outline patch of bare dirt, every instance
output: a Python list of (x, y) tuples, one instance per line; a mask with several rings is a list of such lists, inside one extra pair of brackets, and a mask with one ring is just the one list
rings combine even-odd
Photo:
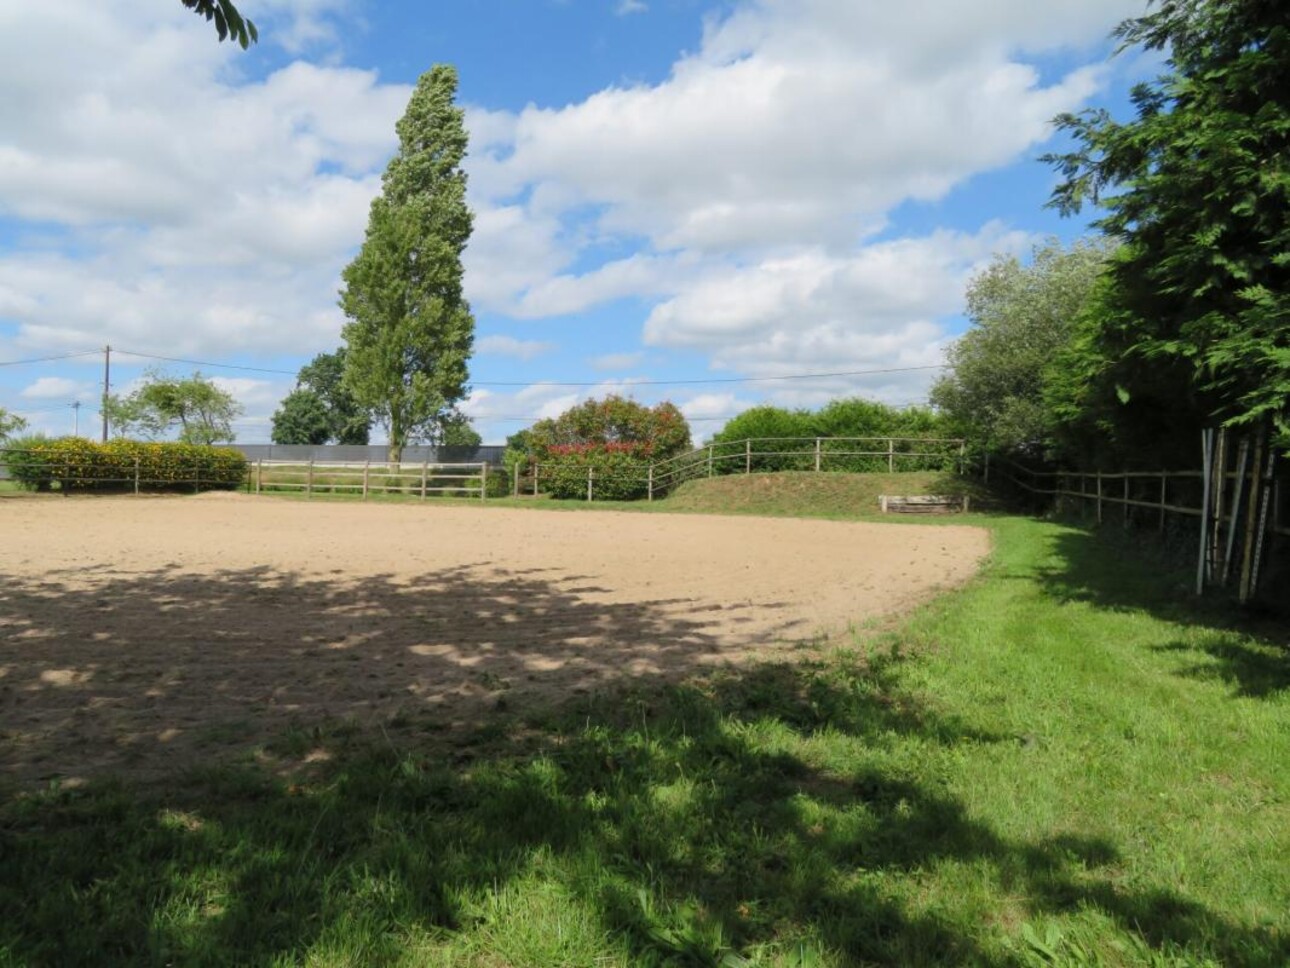
[(964, 526), (919, 527), (791, 519), (290, 502), (226, 494), (201, 498), (7, 501), (0, 515), (6, 558), (0, 573), (0, 769), (20, 782), (103, 773), (150, 774), (255, 747), (294, 722), (309, 725), (332, 719), (384, 722), (403, 713), (430, 711), (446, 725), (483, 721), (499, 708), (556, 700), (628, 677), (679, 679), (716, 664), (758, 657), (903, 609), (970, 576), (990, 546), (986, 531)]

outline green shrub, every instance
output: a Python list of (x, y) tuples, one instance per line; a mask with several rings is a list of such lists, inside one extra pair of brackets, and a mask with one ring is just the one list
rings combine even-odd
[(589, 467), (593, 473), (593, 495), (595, 500), (635, 500), (647, 496), (649, 462), (622, 450), (604, 450), (597, 448), (568, 448), (550, 456), (541, 463), (539, 485), (541, 491), (559, 499), (586, 499)]
[(23, 488), (39, 492), (50, 491), (53, 478), (46, 471), (45, 465), (37, 448), (50, 443), (50, 439), (41, 433), (18, 438), (14, 438), (7, 442), (0, 454), (11, 478)]
[(490, 465), (488, 469), (488, 474), (486, 481), (485, 495), (490, 498), (510, 496), (512, 484), (511, 469), (507, 467), (501, 467)]
[(11, 474), (22, 486), (35, 490), (50, 490), (55, 483), (63, 491), (115, 491), (139, 489), (147, 491), (233, 489), (245, 482), (247, 470), (246, 459), (235, 450), (182, 443), (143, 443), (118, 439), (102, 445), (77, 436), (49, 440), (39, 440), (11, 453), (7, 459)]

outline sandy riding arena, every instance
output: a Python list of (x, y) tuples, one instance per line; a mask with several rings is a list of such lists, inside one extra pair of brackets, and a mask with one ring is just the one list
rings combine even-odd
[(426, 712), (446, 729), (632, 676), (680, 678), (715, 664), (764, 655), (903, 608), (969, 576), (989, 547), (986, 531), (962, 526), (928, 527), (764, 518), (300, 502), (214, 493), (188, 498), (8, 499), (0, 503), (5, 558), (0, 566), (0, 777), (27, 782), (111, 772), (146, 775), (253, 748), (289, 727), (342, 719), (370, 725)]

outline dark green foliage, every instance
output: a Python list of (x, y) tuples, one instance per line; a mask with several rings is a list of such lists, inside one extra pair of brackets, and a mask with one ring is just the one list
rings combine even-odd
[(476, 449), (482, 445), (482, 437), (474, 428), (469, 418), (463, 414), (453, 413), (443, 419), (435, 442), (441, 447), (464, 448)]
[(146, 372), (144, 384), (126, 397), (108, 396), (103, 405), (110, 425), (117, 434), (139, 433), (151, 440), (177, 432), (179, 439), (185, 443), (207, 445), (234, 440), (232, 421), (244, 411), (231, 394), (221, 389), (199, 372), (187, 378), (174, 378), (154, 368)]
[(592, 476), (592, 492), (595, 500), (637, 500), (647, 496), (648, 486), (649, 461), (635, 456), (631, 452), (591, 448), (560, 450), (551, 454), (541, 462), (539, 483), (542, 491), (557, 499), (585, 499), (588, 492), (589, 471)]
[(5, 461), (13, 478), (26, 489), (46, 492), (56, 487), (63, 492), (134, 490), (137, 481), (141, 491), (234, 489), (246, 482), (248, 464), (242, 454), (232, 449), (182, 443), (143, 443), (118, 439), (102, 445), (77, 436), (50, 440), (34, 439), (23, 442), (23, 449), (5, 452)]
[(358, 404), (344, 382), (346, 348), (342, 347), (333, 352), (319, 354), (299, 370), (297, 388), (311, 391), (319, 397), (326, 409), (328, 429), (327, 439), (321, 442), (348, 445), (364, 445), (369, 444), (371, 415)]
[(540, 466), (539, 483), (542, 490), (558, 498), (586, 497), (589, 468), (594, 476), (594, 498), (601, 500), (627, 500), (645, 497), (648, 492), (648, 470), (650, 463), (688, 452), (691, 442), (689, 427), (679, 409), (668, 401), (650, 407), (613, 394), (602, 400), (587, 400), (553, 419), (541, 420), (524, 433), (508, 438), (508, 454), (516, 455), (522, 446)]
[[(886, 456), (865, 456), (858, 452), (888, 451), (887, 437), (921, 438), (944, 436), (944, 421), (929, 408), (899, 408), (860, 398), (845, 398), (830, 402), (819, 411), (789, 410), (768, 405), (754, 407), (735, 417), (712, 440), (714, 474), (816, 470), (816, 438), (820, 438), (820, 470), (862, 472), (897, 470), (938, 469), (946, 465), (940, 456), (931, 459), (897, 458), (890, 462)], [(940, 453), (946, 446), (929, 442), (893, 444), (893, 453)], [(694, 459), (706, 462), (708, 456), (700, 452)], [(845, 440), (836, 438), (876, 438), (868, 440)]]
[(331, 423), (326, 405), (323, 400), (316, 392), (306, 389), (295, 389), (284, 398), (279, 409), (273, 414), (271, 437), (272, 443), (283, 445), (325, 445), (331, 437)]
[(242, 49), (247, 49), (250, 43), (258, 42), (258, 32), (254, 23), (241, 15), (231, 0), (179, 0), (184, 6), (213, 23), (216, 29), (219, 41), (230, 39), (239, 44)]
[(452, 67), (440, 64), (421, 76), (397, 129), (401, 146), (383, 174), (383, 192), (373, 200), (362, 250), (344, 271), (340, 304), (349, 320), (342, 331), (347, 347), (343, 380), (355, 401), (387, 426), (393, 461), (409, 441), (435, 438), (467, 391), (468, 362), (473, 344), (474, 319), (463, 293), (461, 257), (472, 231), (472, 215), (466, 203), (466, 175), (461, 166), (468, 146), (462, 110), (454, 105), (458, 76)]
[[(1125, 401), (1144, 395), (1153, 411), (1172, 398), (1179, 423), (1217, 420), (1233, 425), (1271, 423), (1290, 447), (1290, 56), (1290, 6), (1278, 0), (1164, 0), (1145, 16), (1124, 22), (1117, 32), (1124, 45), (1169, 52), (1168, 72), (1133, 91), (1135, 118), (1118, 123), (1104, 109), (1059, 117), (1057, 124), (1078, 143), (1075, 152), (1049, 157), (1065, 178), (1051, 204), (1072, 213), (1091, 200), (1106, 210), (1098, 225), (1126, 246), (1112, 269), (1114, 284), (1105, 295), (1105, 312), (1090, 321), (1081, 349), (1092, 358), (1085, 368), (1100, 379), (1103, 399), (1110, 388)], [(1114, 420), (1116, 433), (1137, 419), (1127, 412)]]
[(43, 492), (50, 490), (52, 482), (52, 475), (46, 473), (43, 459), (39, 449), (50, 443), (52, 439), (43, 434), (33, 434), (7, 441), (0, 451), (0, 460), (8, 470), (10, 477), (26, 489)]
[[(970, 282), (967, 293), (969, 330), (952, 344), (946, 356), (951, 368), (933, 387), (930, 398), (957, 435), (969, 437), (976, 447), (1037, 457), (1051, 451), (1058, 421), (1045, 394), (1049, 379), (1066, 380), (1083, 369), (1068, 363), (1053, 368), (1054, 356), (1069, 346), (1079, 318), (1088, 306), (1104, 274), (1110, 247), (1106, 242), (1081, 241), (1067, 250), (1054, 240), (1034, 249), (1031, 262), (1024, 265), (1014, 256), (999, 256)], [(1071, 388), (1081, 393), (1085, 385), (1082, 381)]]

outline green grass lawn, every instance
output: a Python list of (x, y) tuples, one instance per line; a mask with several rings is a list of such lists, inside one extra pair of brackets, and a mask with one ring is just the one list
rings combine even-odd
[[(432, 723), (400, 722), (371, 736), (353, 727), (303, 723), (274, 748), (144, 789), (109, 782), (5, 798), (0, 815), (0, 965), (148, 964), (473, 965), (1287, 965), (1290, 955), (1290, 687), (1284, 626), (1240, 627), (1224, 610), (1190, 605), (1178, 577), (1129, 553), (1127, 544), (1064, 525), (1002, 516), (989, 519), (997, 548), (982, 577), (903, 622), (821, 658), (721, 672), (676, 688), (641, 685), (545, 711), (498, 710), (496, 722), (465, 739), (445, 740)], [(331, 757), (295, 775), (277, 764), (316, 747)]]

